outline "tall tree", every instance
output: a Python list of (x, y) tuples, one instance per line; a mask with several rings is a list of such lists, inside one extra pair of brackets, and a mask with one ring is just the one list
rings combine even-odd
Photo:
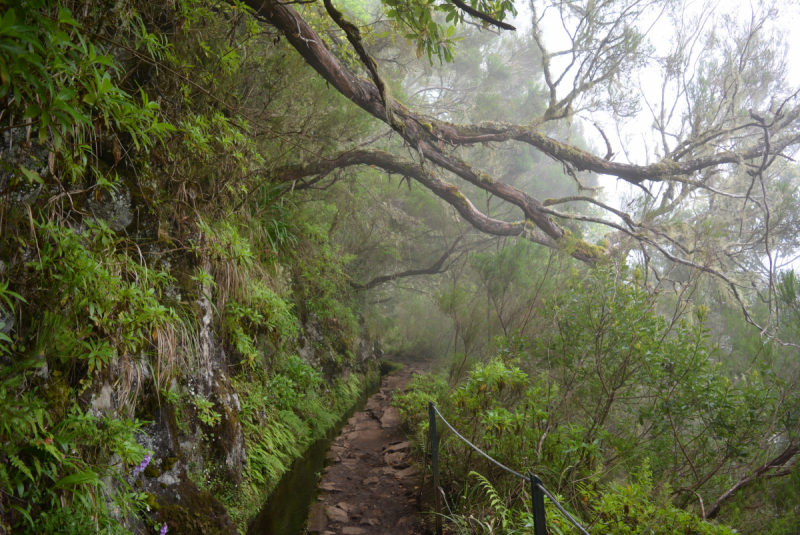
[[(649, 271), (659, 280), (676, 265), (717, 276), (753, 324), (744, 293), (756, 275), (764, 281), (771, 310), (775, 308), (774, 283), (780, 257), (786, 257), (795, 245), (785, 221), (775, 219), (776, 208), (786, 196), (784, 165), (798, 143), (798, 92), (786, 82), (785, 51), (775, 46), (777, 9), (761, 5), (742, 21), (730, 16), (716, 16), (708, 6), (693, 10), (683, 4), (637, 0), (531, 1), (531, 34), (539, 50), (546, 106), (543, 112), (522, 124), (494, 121), (458, 123), (410, 109), (394, 98), (362, 36), (372, 27), (348, 19), (330, 0), (325, 0), (325, 11), (313, 4), (299, 7), (269, 0), (245, 0), (257, 17), (276, 27), (296, 51), (337, 91), (397, 132), (416, 155), (413, 160), (386, 152), (356, 150), (309, 162), (279, 176), (290, 180), (353, 165), (372, 165), (417, 181), (455, 208), (462, 217), (482, 232), (500, 236), (524, 236), (535, 242), (564, 251), (590, 265), (612, 252), (638, 249)], [(522, 143), (555, 160), (579, 181), (581, 171), (613, 176), (645, 192), (626, 212), (610, 205), (591, 193), (541, 200), (471, 165), (460, 156), (459, 148), (491, 143), (503, 144)], [(417, 42), (416, 55), (427, 54), (429, 60), (453, 60), (455, 24), (476, 19), (484, 27), (513, 30), (501, 21), (517, 11), (511, 2), (471, 3), (384, 0), (383, 5), (393, 30)], [(642, 105), (649, 109), (659, 144), (652, 155), (657, 161), (644, 165), (614, 160), (614, 152), (631, 153), (626, 143), (616, 149), (601, 128), (608, 152), (601, 157), (545, 133), (549, 125), (573, 121), (577, 117), (608, 117), (619, 132), (621, 123), (635, 114)], [(447, 177), (456, 177), (523, 212), (519, 222), (501, 221), (481, 212)], [(601, 225), (610, 229), (609, 245), (594, 246), (575, 236), (562, 222), (572, 220)], [(671, 46), (661, 53), (648, 44), (646, 28), (654, 22), (671, 29)], [(552, 24), (558, 24), (566, 31), (568, 46), (560, 50), (550, 49), (546, 41)], [(597, 215), (569, 213), (554, 208), (578, 200), (597, 207)], [(643, 72), (659, 83), (655, 102), (646, 87), (630, 82)], [(737, 237), (711, 221), (714, 215), (740, 223)], [(358, 75), (353, 61), (342, 60), (356, 56), (367, 78)], [(331, 28), (335, 25), (348, 38), (348, 47)], [(661, 256), (662, 262), (649, 262), (652, 255)]]

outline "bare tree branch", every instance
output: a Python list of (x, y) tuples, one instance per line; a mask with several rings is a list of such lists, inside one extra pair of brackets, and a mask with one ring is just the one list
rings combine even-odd
[[(739, 491), (760, 479), (767, 478), (778, 474), (770, 474), (771, 470), (784, 466), (800, 452), (800, 448), (797, 444), (792, 442), (781, 453), (758, 468), (750, 476), (743, 476), (728, 490), (720, 496), (714, 504), (707, 512), (705, 518), (708, 519), (714, 519), (719, 513), (723, 503), (731, 498)], [(791, 472), (787, 470), (780, 475), (789, 475)]]
[(464, 236), (459, 236), (448, 250), (447, 249), (438, 260), (428, 268), (420, 269), (412, 269), (381, 276), (375, 277), (365, 284), (361, 284), (350, 282), (350, 286), (357, 290), (369, 290), (381, 284), (401, 278), (423, 275), (429, 275), (443, 273), (450, 267), (443, 264), (447, 261), (455, 251), (458, 244)]

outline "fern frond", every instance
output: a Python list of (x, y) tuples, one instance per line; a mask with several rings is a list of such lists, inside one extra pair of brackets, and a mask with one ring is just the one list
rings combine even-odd
[(15, 455), (10, 455), (9, 458), (11, 464), (21, 472), (27, 476), (32, 482), (35, 482), (35, 479), (32, 474), (29, 468)]

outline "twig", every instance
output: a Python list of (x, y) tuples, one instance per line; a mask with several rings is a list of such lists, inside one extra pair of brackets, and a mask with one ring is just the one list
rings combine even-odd
[(480, 19), (490, 24), (506, 30), (516, 31), (515, 27), (509, 24), (497, 20), (486, 14), (471, 7), (460, 0), (448, 0), (453, 4), (465, 12), (472, 16)]

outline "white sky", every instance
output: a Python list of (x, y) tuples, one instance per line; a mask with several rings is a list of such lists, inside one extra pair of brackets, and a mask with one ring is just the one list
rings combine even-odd
[[(653, 118), (645, 105), (638, 116), (627, 124), (622, 133), (628, 155), (621, 152), (622, 143), (610, 127), (613, 121), (596, 114), (593, 120), (605, 125), (604, 129), (616, 154), (613, 160), (642, 164), (648, 163), (648, 145), (650, 162), (654, 161), (653, 149), (656, 145), (652, 126)], [(800, 63), (791, 61), (794, 56), (793, 52), (800, 51), (800, 10), (794, 2), (786, 2), (780, 7), (781, 15), (778, 22), (778, 29), (783, 31), (789, 49), (788, 80), (792, 86), (800, 83)], [(570, 48), (570, 41), (555, 10), (551, 10), (546, 16), (542, 25), (546, 45), (550, 52)], [(714, 10), (715, 15), (733, 14), (740, 18), (749, 18), (752, 8), (758, 9), (758, 2), (749, 0), (719, 0)], [(666, 53), (670, 44), (671, 31), (668, 19), (664, 16), (654, 25), (648, 36), (657, 53)], [(610, 176), (599, 176), (599, 182), (608, 201), (618, 205), (622, 197), (628, 196), (631, 186)], [(660, 92), (660, 77), (641, 73), (639, 79), (631, 82), (639, 82), (647, 93), (657, 96)], [(531, 11), (527, 4), (518, 6), (519, 13), (513, 22), (522, 32), (530, 28)], [(600, 135), (590, 123), (584, 123), (584, 133), (595, 146), (598, 153), (605, 153), (605, 144)], [(688, 0), (689, 9), (699, 10), (703, 4), (700, 0)], [(566, 65), (568, 60), (565, 56), (561, 61), (553, 60), (553, 71), (557, 71), (559, 66)], [(650, 20), (644, 21), (643, 25), (651, 26), (655, 20), (654, 15)], [(567, 79), (564, 83), (567, 89), (571, 83)]]

